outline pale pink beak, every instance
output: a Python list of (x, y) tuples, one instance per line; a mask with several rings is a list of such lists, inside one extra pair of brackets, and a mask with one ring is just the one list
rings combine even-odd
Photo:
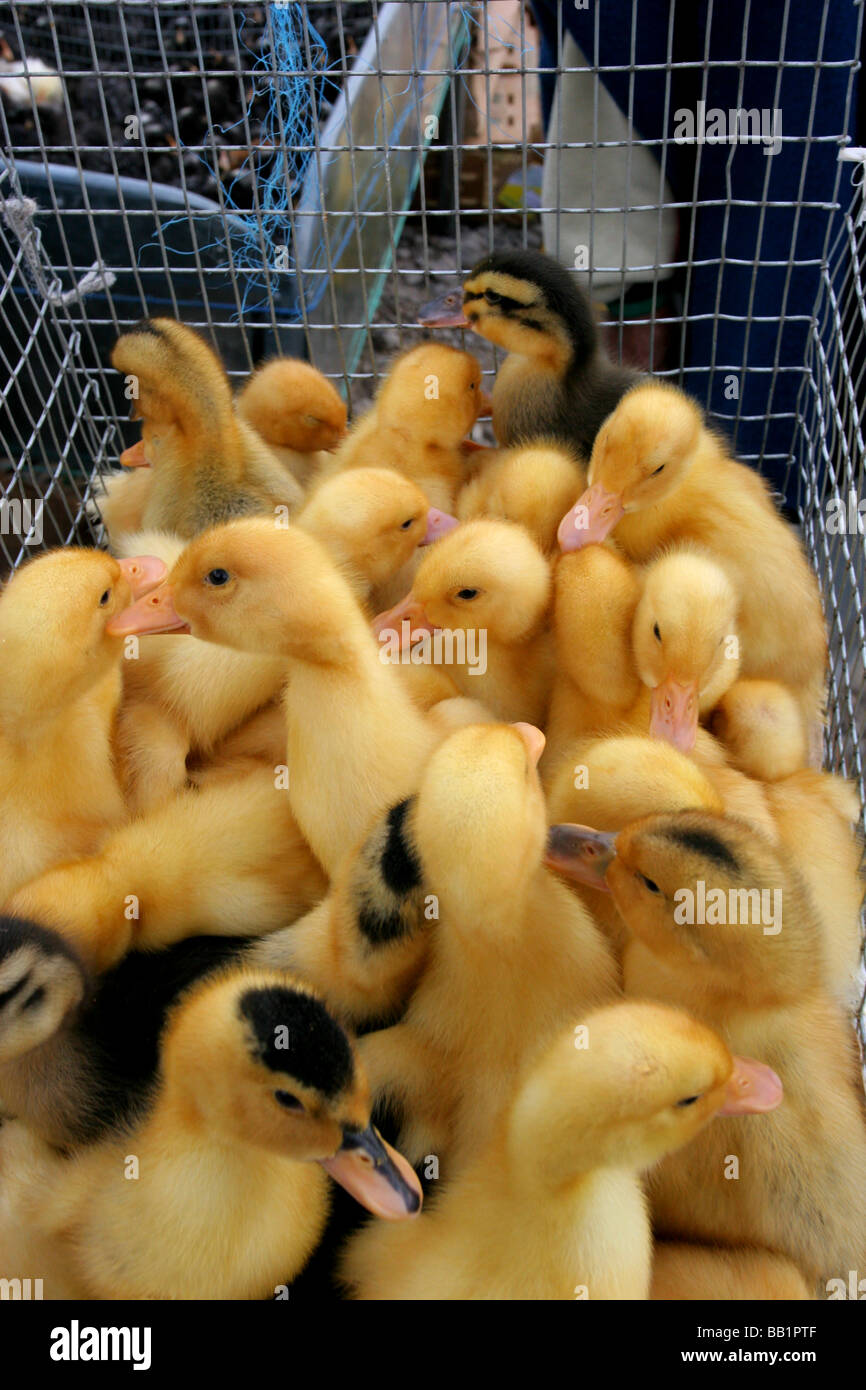
[(488, 418), (492, 416), (493, 412), (493, 400), (491, 395), (482, 389), (479, 393), (480, 404), (477, 418)]
[(423, 538), (419, 543), (422, 547), (433, 543), (452, 531), (459, 525), (458, 519), (436, 508), (430, 508), (427, 515), (427, 528)]
[(534, 766), (537, 766), (545, 747), (546, 738), (543, 732), (534, 725), (524, 722), (516, 722), (512, 725), (520, 734), (528, 750)]
[(585, 491), (576, 504), (562, 519), (557, 534), (561, 550), (568, 553), (595, 543), (601, 543), (610, 533), (625, 513), (621, 495), (607, 492), (602, 485), (597, 483)]
[(366, 1130), (344, 1132), (343, 1144), (333, 1157), (319, 1160), (323, 1168), (360, 1203), (373, 1214), (385, 1220), (401, 1220), (415, 1216), (420, 1212), (423, 1198), (419, 1180), (406, 1159), (383, 1139), (371, 1124)]
[(119, 460), (122, 466), (131, 468), (136, 467), (149, 467), (150, 465), (145, 455), (144, 448), (144, 443), (142, 439), (136, 443), (123, 451), (119, 457)]
[(600, 832), (591, 827), (569, 823), (550, 826), (548, 833), (545, 864), (563, 874), (570, 879), (604, 892), (610, 892), (605, 876), (609, 866), (615, 857), (615, 844), (618, 832)]
[(189, 626), (177, 613), (174, 607), (172, 592), (168, 584), (154, 590), (120, 613), (111, 618), (106, 626), (106, 631), (113, 635), (125, 636), (141, 634), (168, 632), (190, 632)]
[(411, 594), (391, 609), (384, 612), (374, 619), (372, 625), (374, 635), (378, 637), (382, 632), (392, 630), (400, 634), (399, 650), (403, 650), (404, 646), (417, 634), (435, 632), (435, 628), (427, 619), (422, 605), (418, 603)]
[(466, 438), (461, 443), (461, 449), (466, 452), (474, 452), (479, 451), (496, 452), (496, 447), (479, 443), (470, 438)]
[(684, 753), (689, 753), (695, 746), (698, 727), (698, 689), (696, 681), (684, 686), (670, 678), (653, 689), (651, 699), (650, 733), (652, 737), (663, 739)]
[(777, 1074), (766, 1065), (746, 1057), (734, 1056), (734, 1071), (728, 1083), (726, 1103), (717, 1113), (721, 1116), (769, 1112), (778, 1107), (783, 1099), (783, 1085)]
[(153, 556), (139, 556), (135, 557), (119, 559), (118, 564), (130, 587), (133, 600), (139, 600), (163, 582), (168, 572), (167, 567), (163, 561)]

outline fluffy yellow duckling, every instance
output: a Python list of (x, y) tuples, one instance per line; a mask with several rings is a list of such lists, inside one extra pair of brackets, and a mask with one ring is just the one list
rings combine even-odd
[(551, 746), (546, 765), (551, 772), (566, 745), (577, 736), (628, 729), (664, 738), (687, 753), (697, 745), (699, 716), (706, 717), (737, 678), (740, 662), (740, 639), (736, 629), (737, 597), (723, 569), (708, 556), (688, 549), (672, 550), (639, 571), (611, 547), (594, 545), (563, 558), (556, 570), (554, 616), (558, 672), (551, 704), (550, 732)]
[(795, 691), (810, 729), (822, 723), (825, 690), (827, 646), (817, 582), (795, 533), (782, 519), (772, 501), (765, 481), (749, 468), (732, 460), (722, 440), (706, 428), (700, 408), (674, 386), (655, 381), (639, 384), (629, 391), (598, 432), (588, 471), (589, 488), (561, 521), (560, 545), (568, 552), (613, 534), (628, 558), (646, 563), (671, 544), (694, 542), (719, 559), (740, 600), (737, 621), (742, 645), (742, 676), (775, 680)]
[(811, 900), (786, 854), (745, 823), (703, 812), (646, 818), (619, 833), (607, 883), (632, 936), (624, 958), (625, 993), (685, 1006), (720, 1033), (731, 1046), (768, 1060), (782, 1078), (786, 1101), (775, 1113), (752, 1125), (728, 1119), (658, 1167), (650, 1180), (656, 1229), (665, 1237), (761, 1247), (790, 1257), (821, 1297), (826, 1295), (826, 1281), (863, 1266), (866, 1259), (866, 1121), (850, 1023), (828, 994), (821, 926)]
[(769, 1067), (731, 1055), (719, 1036), (682, 1012), (648, 1003), (618, 1003), (599, 1009), (561, 1033), (528, 1070), (489, 1142), (408, 1232), (366, 1229), (349, 1243), (341, 1270), (357, 1299), (505, 1300), (648, 1299), (652, 1244), (648, 1212), (638, 1173), (687, 1143), (719, 1113), (746, 1113), (778, 1104), (782, 1091)]
[[(17, 1125), (5, 1139), (8, 1203), (18, 1224), (52, 1241), (60, 1295), (89, 1299), (251, 1299), (271, 1297), (300, 1272), (321, 1239), (330, 1205), (328, 1174), (377, 1215), (392, 1221), (415, 1215), (421, 1207), (420, 1184), (405, 1160), (385, 1143), (371, 1124), (368, 1084), (349, 1037), (306, 984), (290, 975), (235, 967), (193, 987), (172, 1010), (162, 1038), (160, 1072), (149, 1106), (131, 1128), (62, 1157)], [(59, 1296), (49, 1276), (45, 1296)]]
[(461, 526), (433, 547), (420, 564), (410, 592), (398, 605), (377, 617), (373, 627), (385, 650), (396, 653), (407, 648), (412, 632), (425, 632), (424, 646), (410, 653), (417, 659), (427, 651), (435, 659), (439, 640), (445, 672), (464, 696), (477, 697), (498, 719), (542, 723), (546, 714), (552, 670), (552, 646), (546, 623), (551, 591), (550, 566), (525, 529), (512, 523), (479, 519)]
[(300, 486), (253, 429), (235, 411), (229, 380), (218, 357), (197, 333), (173, 319), (157, 318), (144, 320), (118, 340), (112, 353), (112, 364), (120, 372), (136, 381), (134, 406), (143, 423), (142, 443), (126, 453), (121, 461), (129, 465), (149, 464), (153, 478), (140, 523), (142, 528), (167, 530), (188, 538), (221, 521), (255, 512), (273, 512), (275, 507), (295, 508), (304, 495)]
[(323, 456), (336, 448), (346, 431), (346, 406), (332, 383), (310, 363), (292, 358), (277, 358), (264, 363), (249, 379), (234, 398), (237, 414), (252, 427), (302, 487), (306, 488), (324, 461)]
[(9, 913), (51, 926), (73, 943), (90, 968), (98, 972), (114, 965), (132, 946), (154, 950), (198, 933), (252, 935), (280, 928), (309, 910), (326, 892), (327, 882), (296, 824), (285, 788), (270, 768), (257, 768), (243, 775), (196, 791), (179, 792), (157, 808), (104, 836), (97, 854), (67, 862), (29, 881), (7, 900)]
[(749, 1301), (753, 1300), (790, 1301), (810, 1300), (812, 1296), (802, 1275), (791, 1261), (779, 1255), (756, 1249), (730, 1249), (673, 1242), (657, 1242), (653, 1251), (651, 1299), (661, 1301)]
[(400, 1024), (364, 1037), (361, 1048), (376, 1094), (394, 1103), (403, 1117), (400, 1144), (413, 1162), (433, 1153), (439, 1157), (441, 1176), (450, 1178), (487, 1140), (508, 1099), (519, 1067), (577, 1012), (609, 999), (615, 991), (615, 967), (608, 947), (580, 902), (543, 867), (546, 836), (545, 806), (535, 768), (544, 737), (530, 726), (484, 725), (458, 729), (434, 753), (424, 771), (412, 820), (414, 840), (426, 892), (434, 894), (438, 916), (430, 926), (427, 964)]
[(545, 556), (552, 557), (557, 550), (557, 531), (562, 515), (574, 498), (585, 488), (586, 470), (561, 444), (541, 442), (494, 452), (475, 477), (469, 480), (461, 490), (457, 504), (457, 514), (462, 522), (488, 516), (524, 525)]
[(374, 406), (350, 433), (328, 466), (334, 470), (356, 467), (388, 467), (402, 473), (423, 490), (431, 505), (452, 514), (458, 493), (469, 472), (469, 463), (461, 445), (481, 413), (489, 408), (481, 386), (481, 368), (473, 356), (450, 346), (424, 342), (396, 359), (378, 394)]
[(317, 538), (333, 558), (362, 601), (369, 602), (373, 613), (381, 591), (406, 570), (406, 566), (426, 547), (449, 533), (457, 524), (457, 519), (429, 505), (423, 492), (413, 482), (390, 468), (359, 468), (342, 472), (323, 481), (313, 492), (297, 516), (296, 524)]
[(153, 556), (118, 561), (97, 550), (71, 548), (42, 555), (24, 566), (12, 577), (0, 596), (0, 645), (4, 674), (0, 691), (0, 904), (23, 882), (65, 858), (92, 852), (110, 828), (125, 820), (126, 811), (114, 767), (111, 739), (121, 692), (122, 642), (109, 631), (111, 618), (162, 580), (166, 567)]
[[(134, 659), (124, 663), (124, 699), (116, 734), (127, 798), (134, 810), (144, 811), (187, 783), (189, 760), (209, 762), (219, 747), (221, 758), (253, 753), (269, 758), (272, 766), (285, 761), (285, 731), (279, 713), (256, 724), (269, 737), (251, 742), (245, 726), (279, 696), (286, 679), (286, 661), (273, 655), (232, 651), (177, 634), (170, 637), (151, 634), (142, 641)], [(386, 470), (359, 470), (335, 476), (321, 487), (298, 515), (296, 524), (321, 540), (362, 602), (403, 568), (419, 546), (429, 544), (456, 522), (428, 507), (424, 496), (410, 481)], [(133, 548), (150, 547), (169, 564), (174, 564), (185, 546), (179, 539), (156, 533), (139, 533), (125, 542)]]
[[(852, 787), (838, 777), (805, 769), (766, 786), (709, 757), (702, 756), (698, 765), (665, 741), (629, 736), (576, 741), (562, 761), (549, 789), (549, 813), (553, 828), (548, 862), (576, 883), (591, 911), (621, 946), (623, 922), (605, 887), (603, 862), (599, 862), (599, 846), (604, 847), (605, 835), (647, 815), (686, 810), (722, 811), (748, 821), (773, 843), (785, 847), (797, 861), (822, 927), (828, 987), (847, 1007), (855, 1000), (861, 955), (860, 913), (863, 897), (858, 834), (859, 801)], [(600, 840), (581, 834), (584, 826), (603, 833)]]
[(724, 746), (729, 761), (743, 772), (765, 782), (775, 782), (807, 766), (810, 758), (809, 737), (801, 706), (794, 692), (774, 681), (739, 680), (719, 699), (708, 725)]
[(605, 882), (609, 850), (619, 829), (646, 815), (691, 809), (724, 810), (723, 800), (702, 769), (666, 741), (639, 736), (623, 735), (581, 741), (571, 746), (569, 756), (563, 759), (548, 791), (548, 812), (551, 824), (546, 861), (548, 866), (565, 874), (621, 955), (626, 936), (625, 926)]
[(154, 602), (135, 605), (117, 623), (123, 633), (186, 629), (200, 639), (241, 651), (280, 657), (287, 662), (289, 677), (284, 700), (287, 730), (288, 797), (301, 831), (328, 874), (333, 875), (345, 853), (358, 846), (377, 815), (414, 790), (421, 768), (441, 735), (414, 706), (394, 668), (382, 662), (366, 618), (348, 584), (319, 543), (296, 527), (284, 530), (263, 519), (249, 519), (212, 530), (189, 545), (170, 572), (168, 584), (149, 596)]

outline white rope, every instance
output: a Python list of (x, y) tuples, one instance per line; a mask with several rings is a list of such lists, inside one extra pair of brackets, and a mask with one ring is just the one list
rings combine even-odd
[(64, 292), (59, 277), (49, 281), (46, 277), (40, 252), (40, 234), (34, 220), (39, 208), (34, 199), (23, 197), (1, 200), (0, 207), (4, 220), (20, 244), (24, 260), (34, 284), (47, 301), (56, 305), (68, 305), (95, 292), (107, 290), (117, 279), (113, 272), (99, 269), (99, 262), (94, 262), (77, 284)]

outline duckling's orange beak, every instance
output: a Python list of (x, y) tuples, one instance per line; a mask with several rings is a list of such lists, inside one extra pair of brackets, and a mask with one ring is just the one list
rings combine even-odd
[(382, 1219), (396, 1221), (416, 1216), (421, 1210), (423, 1196), (418, 1178), (406, 1159), (382, 1139), (375, 1127), (371, 1125), (364, 1130), (345, 1130), (342, 1146), (333, 1157), (319, 1160), (329, 1175), (369, 1211)]
[(471, 326), (463, 310), (463, 288), (452, 291), (424, 305), (418, 313), (417, 322), (427, 327), (464, 327)]
[(482, 389), (479, 393), (479, 404), (478, 419), (492, 417), (493, 411), (493, 400), (491, 395)]
[(721, 1116), (768, 1112), (778, 1107), (783, 1099), (783, 1085), (777, 1074), (766, 1065), (746, 1057), (734, 1056), (734, 1070), (728, 1083), (725, 1104), (717, 1113)]
[(608, 868), (615, 857), (616, 832), (601, 832), (589, 827), (577, 824), (565, 823), (551, 826), (548, 831), (545, 864), (570, 879), (604, 892), (610, 892), (605, 877)]
[(119, 457), (120, 464), (125, 467), (149, 467), (150, 465), (145, 455), (143, 439), (122, 452)]
[(652, 690), (650, 729), (651, 736), (665, 740), (684, 753), (689, 753), (694, 748), (697, 736), (699, 696), (697, 682), (681, 684), (669, 678)]
[(456, 528), (460, 524), (457, 518), (436, 508), (430, 508), (427, 515), (427, 528), (423, 539), (419, 542), (419, 546), (426, 546), (433, 543)]
[(414, 638), (425, 632), (431, 633), (437, 630), (427, 619), (422, 605), (415, 600), (411, 592), (407, 597), (391, 609), (380, 614), (373, 620), (372, 627), (374, 634), (377, 638), (386, 631), (393, 631), (399, 635), (398, 649), (402, 651)]
[(138, 556), (118, 560), (119, 566), (130, 587), (132, 597), (134, 601), (143, 597), (163, 582), (168, 572), (166, 564), (155, 556)]
[(190, 627), (175, 611), (172, 592), (169, 586), (164, 585), (149, 593), (138, 601), (109, 620), (105, 630), (113, 635), (124, 636), (153, 633), (181, 632), (190, 633)]
[(601, 543), (610, 533), (625, 513), (621, 495), (608, 492), (601, 484), (597, 483), (584, 492), (572, 509), (564, 516), (558, 528), (557, 536), (562, 552), (569, 553), (593, 543)]

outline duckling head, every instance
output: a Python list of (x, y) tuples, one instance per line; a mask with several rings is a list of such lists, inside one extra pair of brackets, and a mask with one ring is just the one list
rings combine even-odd
[(456, 448), (489, 406), (482, 388), (480, 365), (472, 355), (447, 345), (425, 342), (409, 351), (395, 361), (378, 395), (378, 419), (381, 426), (403, 432), (411, 431), (412, 442)]
[(588, 488), (561, 521), (558, 534), (562, 550), (568, 552), (605, 539), (625, 514), (660, 504), (681, 485), (697, 449), (703, 428), (703, 420), (699, 407), (676, 388), (654, 381), (651, 386), (641, 385), (628, 392), (602, 426), (595, 440), (587, 476)]
[(249, 380), (238, 395), (237, 402), (240, 413), (268, 443), (305, 453), (333, 450), (346, 432), (346, 405), (332, 383), (310, 363), (291, 358), (279, 358), (264, 364)]
[(388, 628), (404, 636), (403, 620), (408, 619), (412, 630), (458, 629), (484, 631), (495, 641), (505, 644), (523, 641), (537, 631), (549, 604), (551, 588), (550, 567), (525, 528), (513, 523), (484, 518), (462, 525), (431, 548), (420, 565), (410, 594), (397, 606), (375, 619), (374, 630), (378, 633)]
[(541, 865), (546, 837), (546, 811), (536, 766), (544, 746), (544, 735), (532, 725), (469, 725), (455, 731), (436, 749), (425, 770), (413, 815), (413, 836), (424, 879), (430, 890), (449, 902), (476, 902), (483, 889), (485, 914), (504, 923), (514, 916), (513, 906)]
[(319, 537), (326, 535), (334, 539), (350, 564), (357, 568), (372, 587), (385, 583), (411, 559), (417, 548), (430, 543), (457, 525), (456, 519), (430, 507), (422, 491), (408, 479), (390, 469), (357, 468), (347, 470), (328, 479), (319, 486), (304, 509), (303, 521), (310, 524)]
[(668, 967), (685, 972), (708, 987), (733, 992), (741, 999), (783, 998), (790, 989), (806, 988), (820, 976), (822, 955), (820, 932), (806, 889), (781, 852), (748, 823), (721, 814), (696, 810), (649, 817), (625, 828), (616, 839), (615, 854), (605, 876), (618, 910), (632, 933)]
[[(782, 1085), (775, 1073), (764, 1064), (732, 1055), (722, 1039), (712, 1030), (680, 1010), (654, 1003), (626, 1001), (603, 1007), (586, 1016), (576, 1030), (559, 1038), (523, 1089), (509, 1121), (509, 1145), (525, 1164), (533, 1160), (553, 1178), (588, 1170), (606, 1165), (642, 1171), (689, 1141), (717, 1115), (760, 1113), (776, 1108), (782, 1101)], [(527, 1147), (532, 1134), (538, 1141), (534, 1152)]]
[(736, 679), (740, 664), (736, 622), (738, 605), (736, 593), (722, 568), (706, 556), (684, 550), (669, 553), (648, 568), (633, 622), (632, 639), (636, 664), (642, 682), (652, 690), (650, 734), (666, 739), (683, 752), (691, 752), (697, 736), (699, 714), (709, 712)]
[(113, 619), (109, 629), (119, 634), (158, 632), (190, 632), (198, 638), (237, 650), (325, 661), (342, 659), (347, 633), (366, 630), (365, 621), (350, 588), (318, 541), (297, 527), (283, 527), (274, 520), (251, 518), (215, 527), (190, 542), (174, 565), (165, 584)]
[(368, 1082), (351, 1039), (315, 993), (302, 981), (283, 972), (236, 968), (210, 978), (181, 999), (170, 1016), (162, 1042), (162, 1069), (166, 1088), (180, 1100), (187, 1122), (238, 1142), (301, 1161), (316, 1161), (370, 1211), (386, 1219), (403, 1219), (420, 1211), (422, 1198), (418, 1179), (405, 1159), (384, 1142), (370, 1121), (371, 1105)]
[(457, 291), (431, 303), (422, 310), (418, 320), (428, 326), (465, 325), (509, 352), (549, 360), (551, 365), (564, 372), (570, 365), (579, 366), (589, 361), (597, 350), (598, 335), (591, 305), (568, 270), (551, 256), (528, 250), (495, 252), (476, 263), (463, 285), (461, 309), (457, 305)]
[[(121, 657), (121, 644), (111, 627), (112, 620), (133, 602), (157, 587), (167, 574), (167, 567), (155, 556), (141, 556), (119, 560), (97, 549), (71, 547), (38, 556), (15, 572), (0, 596), (0, 643), (11, 675), (15, 653), (21, 653), (21, 671), (35, 670), (33, 655), (38, 656), (40, 673), (49, 665), (52, 674), (48, 688), (53, 697), (72, 698), (93, 686)], [(41, 685), (31, 693), (38, 704), (47, 690)]]

